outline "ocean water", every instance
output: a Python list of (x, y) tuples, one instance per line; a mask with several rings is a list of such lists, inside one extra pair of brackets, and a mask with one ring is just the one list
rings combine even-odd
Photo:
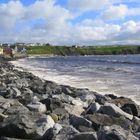
[(124, 96), (129, 97), (136, 100), (136, 101), (140, 103), (140, 55), (111, 55), (107, 56), (101, 55), (103, 56), (68, 56), (38, 57), (33, 57), (17, 60), (19, 61), (13, 61), (12, 63), (17, 66), (20, 67), (24, 68), (25, 70), (29, 71), (43, 79), (50, 80), (55, 82), (59, 84), (70, 85), (75, 87), (84, 88), (88, 88), (93, 91), (95, 91), (101, 94), (116, 94), (120, 96)]

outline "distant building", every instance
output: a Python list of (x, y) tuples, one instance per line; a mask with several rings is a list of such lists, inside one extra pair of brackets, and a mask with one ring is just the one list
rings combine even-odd
[(25, 43), (15, 43), (16, 46), (25, 46)]
[(3, 55), (3, 49), (4, 48), (0, 47), (0, 55)]
[(78, 48), (78, 46), (77, 45), (73, 45), (72, 48)]
[(3, 46), (1, 47), (10, 47), (10, 44), (6, 43), (1, 45)]
[(13, 57), (13, 52), (12, 48), (4, 47), (3, 50), (3, 55), (6, 57)]

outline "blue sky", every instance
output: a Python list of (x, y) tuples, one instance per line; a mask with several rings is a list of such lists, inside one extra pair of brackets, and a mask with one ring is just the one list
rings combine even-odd
[(0, 0), (0, 20), (1, 18), (0, 27), (0, 43), (7, 42), (11, 43), (16, 42), (33, 42), (48, 43), (60, 45), (71, 45), (75, 44), (80, 45), (115, 44), (140, 44), (140, 0), (79, 0)]

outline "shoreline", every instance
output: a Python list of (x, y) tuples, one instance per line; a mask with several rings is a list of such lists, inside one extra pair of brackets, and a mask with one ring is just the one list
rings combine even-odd
[[(46, 77), (44, 73), (38, 70), (32, 70), (32, 67), (26, 68), (26, 64), (25, 63), (22, 65), (18, 64), (21, 63), (15, 60), (15, 63), (10, 62), (16, 67), (18, 67), (27, 71), (44, 80), (49, 80), (53, 82), (55, 82), (60, 85), (61, 83), (61, 85), (65, 85), (65, 83), (67, 83), (66, 85), (71, 86), (76, 88), (86, 88), (90, 90), (91, 91), (96, 92), (102, 95), (109, 94), (114, 94), (116, 96), (120, 97), (122, 96), (130, 98), (135, 101), (138, 105), (140, 105), (140, 101), (135, 99), (135, 96), (129, 95), (130, 96), (126, 95), (121, 95), (116, 93), (112, 90), (104, 91), (97, 88), (99, 87), (95, 88), (97, 87), (92, 87), (90, 84), (89, 86), (87, 85), (84, 87), (83, 84), (79, 84), (81, 85), (74, 83), (74, 81), (70, 81), (72, 82), (65, 80), (59, 81), (59, 78), (62, 78), (58, 76), (56, 72), (55, 76), (56, 78), (53, 77), (51, 73), (51, 76)], [(39, 58), (43, 56), (38, 55), (36, 56), (34, 57), (37, 58), (35, 57)], [(54, 56), (45, 56), (45, 55), (42, 57), (56, 57)], [(69, 76), (67, 75), (65, 76), (67, 77), (61, 77), (64, 78), (71, 78), (66, 76)], [(29, 55), (29, 58), (32, 58), (32, 56), (30, 57)], [(50, 74), (49, 72), (48, 75)]]
[[(101, 95), (95, 92), (91, 91), (87, 89), (76, 88), (69, 86), (63, 85), (59, 85), (51, 81), (43, 80), (36, 76), (28, 72), (15, 70), (15, 67), (8, 62), (3, 59), (0, 63), (1, 70), (0, 68), (0, 138), (5, 138), (30, 139), (40, 139), (56, 140), (60, 139), (71, 140), (76, 140), (78, 137), (82, 140), (90, 140), (89, 137), (96, 140), (107, 140), (106, 137), (117, 137), (122, 138), (122, 134), (124, 139), (125, 140), (129, 138), (132, 140), (138, 140), (139, 135), (140, 113), (140, 106), (136, 104), (133, 100), (125, 97), (118, 97), (112, 94), (110, 95)], [(116, 133), (113, 133), (115, 129)]]

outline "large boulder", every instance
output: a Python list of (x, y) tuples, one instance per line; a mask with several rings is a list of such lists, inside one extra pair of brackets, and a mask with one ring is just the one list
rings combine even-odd
[[(79, 126), (83, 126), (88, 127), (86, 128), (91, 128), (92, 124), (92, 122), (83, 117), (74, 115), (70, 115), (70, 124), (74, 126), (75, 128), (79, 130)], [(88, 129), (88, 130), (89, 130), (90, 129)]]
[(56, 98), (46, 98), (46, 99), (39, 101), (42, 103), (46, 105), (48, 111), (49, 109), (51, 112), (57, 108), (62, 108), (63, 106), (62, 101), (60, 99)]
[(18, 100), (14, 99), (6, 99), (0, 96), (0, 113), (2, 113), (6, 115), (11, 115), (16, 114), (20, 112), (21, 113), (25, 113), (29, 111), (28, 108), (27, 108), (20, 103), (19, 104)]
[(113, 126), (106, 126), (104, 127), (97, 133), (98, 137), (99, 140), (137, 140), (139, 139), (135, 136), (129, 131), (124, 130), (124, 129), (119, 126), (115, 125), (111, 125)]
[(104, 114), (96, 113), (92, 115), (86, 115), (86, 118), (90, 121), (92, 122), (92, 126), (96, 131), (100, 129), (101, 126), (107, 126), (118, 125), (122, 127), (127, 130), (131, 130), (131, 125), (132, 125), (131, 121), (122, 116), (117, 118), (112, 116), (111, 116)]
[(11, 115), (7, 118), (4, 119), (3, 122), (0, 123), (0, 136), (4, 136), (18, 138), (34, 139), (38, 139), (43, 137), (43, 136), (46, 132), (47, 131), (51, 128), (53, 128), (54, 124), (55, 124), (52, 118), (48, 115), (42, 115), (38, 113), (33, 112), (29, 112), (24, 114)]
[(38, 112), (43, 113), (45, 113), (47, 110), (45, 105), (39, 102), (35, 103), (31, 103), (26, 106), (30, 109), (29, 110)]
[(101, 106), (101, 105), (95, 102), (96, 103), (92, 103), (88, 108), (86, 111), (86, 114), (92, 114), (98, 112)]
[(117, 106), (115, 104), (109, 103), (105, 103), (105, 105), (100, 108), (99, 112), (105, 114), (116, 117), (124, 116), (129, 119), (132, 120), (133, 119), (133, 115), (131, 115), (125, 112)]
[(122, 108), (122, 110), (128, 113), (138, 117), (140, 116), (140, 106), (138, 105), (132, 100), (128, 98), (123, 97), (119, 97), (116, 99), (110, 100), (109, 102), (114, 104)]
[[(69, 139), (73, 138), (74, 135), (79, 134), (79, 131), (74, 128), (73, 126), (69, 125), (62, 125), (62, 127), (58, 134), (56, 136), (54, 133), (53, 140), (71, 140)], [(47, 137), (46, 138), (47, 140)]]
[(57, 94), (61, 94), (62, 93), (62, 89), (61, 86), (53, 82), (49, 81), (45, 81), (44, 86), (45, 90), (45, 94), (50, 95)]
[(66, 104), (65, 107), (65, 109), (69, 114), (74, 115), (80, 116), (84, 111), (83, 107), (82, 106), (70, 105)]

